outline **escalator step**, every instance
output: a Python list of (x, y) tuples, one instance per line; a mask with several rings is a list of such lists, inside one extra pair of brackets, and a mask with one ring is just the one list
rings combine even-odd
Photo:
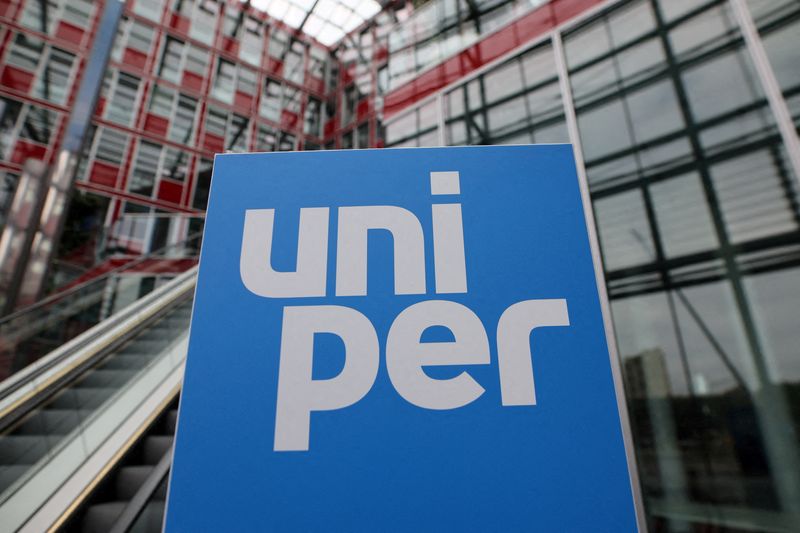
[(120, 501), (115, 502), (109, 502), (92, 505), (87, 510), (83, 520), (81, 529), (82, 533), (107, 533), (119, 517), (128, 502)]
[(160, 354), (167, 346), (167, 341), (159, 341), (158, 343), (152, 342), (138, 342), (136, 341), (123, 348), (118, 352), (122, 355), (128, 355), (146, 357), (151, 358)]
[(46, 453), (48, 448), (46, 439), (42, 436), (18, 435), (5, 435), (0, 437), (0, 464), (4, 465), (33, 464)]
[(176, 431), (178, 415), (178, 409), (171, 409), (166, 413), (165, 418), (165, 430), (167, 434), (174, 435)]
[(95, 369), (88, 372), (84, 378), (79, 381), (78, 385), (83, 388), (117, 388), (129, 381), (136, 372), (127, 370), (99, 370)]
[(69, 387), (60, 393), (48, 406), (49, 407), (60, 409), (92, 409), (98, 407), (104, 403), (117, 389), (113, 388), (101, 389), (103, 388), (91, 388)]
[(129, 531), (129, 533), (160, 533), (162, 530), (163, 520), (165, 509), (165, 501), (151, 500), (147, 504)]
[(165, 453), (171, 449), (174, 437), (173, 436), (151, 435), (146, 437), (143, 448), (144, 450), (144, 460), (145, 464), (154, 465), (158, 463)]
[(75, 410), (47, 408), (35, 412), (17, 427), (13, 433), (23, 435), (65, 435), (69, 433), (79, 426), (82, 420), (85, 419), (86, 413)]
[(128, 353), (124, 354), (114, 354), (98, 366), (97, 369), (112, 370), (138, 370), (146, 366), (149, 362), (149, 358), (144, 357)]
[(121, 468), (118, 473), (115, 482), (116, 497), (122, 500), (129, 500), (132, 498), (152, 472), (155, 467), (150, 465), (136, 465), (132, 466), (126, 466)]
[(165, 501), (167, 497), (168, 484), (165, 479), (165, 482), (162, 482), (157, 489), (153, 494), (152, 499), (157, 500)]

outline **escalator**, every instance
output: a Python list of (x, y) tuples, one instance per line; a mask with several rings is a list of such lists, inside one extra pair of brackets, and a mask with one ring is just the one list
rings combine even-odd
[(177, 422), (177, 399), (165, 408), (145, 433), (114, 468), (98, 485), (87, 499), (76, 509), (58, 530), (67, 533), (99, 533), (132, 531), (141, 533), (161, 531), (166, 501), (167, 478), (171, 461), (172, 446)]
[[(86, 291), (76, 291), (58, 306), (68, 314), (32, 310), (29, 317), (18, 314), (11, 318), (54, 345), (53, 338), (61, 342), (56, 349), (20, 363), (20, 346), (39, 347), (48, 343), (12, 335), (0, 336), (0, 350), (13, 361), (5, 366), (16, 370), (0, 384), (0, 531), (160, 531), (183, 366), (185, 358), (196, 268), (176, 276), (144, 276), (151, 280), (144, 284), (139, 272), (136, 278), (140, 290), (136, 298), (130, 299), (130, 278), (110, 289), (108, 281), (97, 298), (87, 297)], [(89, 328), (57, 327), (57, 331), (71, 331), (69, 339), (52, 335), (52, 323), (67, 316), (85, 318), (91, 315)], [(109, 300), (118, 302), (124, 291), (128, 302), (102, 321), (98, 308), (109, 308)], [(48, 331), (36, 327), (36, 317), (46, 317)], [(25, 328), (14, 326), (14, 333)]]

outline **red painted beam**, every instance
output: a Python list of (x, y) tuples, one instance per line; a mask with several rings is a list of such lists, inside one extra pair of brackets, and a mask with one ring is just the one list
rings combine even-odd
[(389, 118), (432, 94), (453, 83), (520, 46), (532, 41), (605, 0), (551, 0), (550, 2), (537, 8), (451, 57), (435, 67), (426, 71), (413, 80), (387, 94), (384, 101), (384, 117)]

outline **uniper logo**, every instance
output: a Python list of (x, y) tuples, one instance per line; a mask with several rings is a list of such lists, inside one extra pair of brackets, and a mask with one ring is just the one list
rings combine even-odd
[[(374, 385), (379, 366), (380, 346), (376, 331), (369, 318), (353, 308), (335, 305), (286, 306), (283, 312), (274, 442), (274, 451), (308, 451), (311, 412), (341, 409), (360, 401)], [(445, 300), (430, 300), (413, 304), (400, 312), (389, 329), (385, 346), (386, 367), (394, 388), (406, 401), (425, 409), (446, 410), (462, 407), (478, 399), (485, 390), (466, 370), (451, 379), (433, 379), (422, 370), (427, 366), (458, 365), (485, 365), (490, 363), (489, 341), (483, 324), (474, 312), (462, 304)], [(380, 229), (391, 232), (394, 250), (394, 292), (398, 295), (425, 294), (425, 245), (423, 227), (412, 212), (400, 206), (355, 206), (338, 208), (335, 296), (367, 296), (367, 246), (369, 230)], [(239, 270), (245, 287), (256, 295), (269, 298), (321, 297), (326, 295), (329, 227), (329, 207), (301, 208), (300, 212), (296, 267), (294, 272), (277, 272), (270, 266), (275, 209), (246, 210)], [(509, 306), (499, 318), (496, 335), (501, 401), (504, 406), (533, 406), (536, 402), (530, 343), (531, 330), (544, 326), (569, 326), (566, 299), (525, 300)], [(432, 213), (435, 291), (439, 294), (468, 293), (461, 205), (457, 203), (432, 204)], [(345, 362), (340, 374), (330, 379), (312, 380), (314, 334), (329, 333), (340, 337), (345, 347)], [(459, 172), (430, 172), (432, 195), (460, 195)], [(451, 330), (452, 342), (420, 342), (424, 330), (439, 325)]]

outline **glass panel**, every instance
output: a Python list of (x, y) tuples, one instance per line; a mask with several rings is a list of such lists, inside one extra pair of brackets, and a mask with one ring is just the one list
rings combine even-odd
[(0, 97), (0, 158), (5, 159), (10, 159), (10, 150), (14, 143), (18, 124), (18, 120), (22, 106), (20, 102), (6, 98)]
[[(553, 54), (549, 42), (537, 46), (503, 63), (446, 95), (444, 108), (448, 144), (515, 144), (531, 142), (533, 133), (537, 142), (568, 142)], [(435, 108), (429, 113), (435, 121)], [(426, 144), (438, 142), (431, 137)], [(434, 126), (434, 120), (428, 120), (427, 125)]]
[(207, 205), (209, 193), (213, 162), (210, 160), (204, 159), (200, 159), (197, 166), (197, 174), (195, 182), (195, 187), (193, 196), (192, 205), (195, 209), (205, 210)]
[(207, 51), (190, 44), (187, 48), (185, 68), (187, 72), (191, 72), (202, 78), (206, 77), (206, 71), (209, 61), (208, 53)]
[(161, 18), (163, 6), (163, 0), (135, 0), (133, 4), (133, 11), (137, 14), (154, 21), (159, 21)]
[(184, 47), (184, 43), (171, 37), (167, 37), (164, 47), (158, 73), (161, 77), (174, 83), (180, 83), (181, 69), (181, 61)]
[(182, 94), (179, 97), (174, 117), (170, 124), (169, 139), (188, 145), (192, 140), (194, 136), (197, 105), (197, 100)]
[(175, 181), (184, 182), (188, 168), (189, 157), (187, 153), (173, 148), (167, 147), (164, 151), (163, 161), (161, 171), (161, 177), (170, 179)]
[(89, 0), (67, 0), (64, 4), (63, 20), (80, 28), (88, 28), (93, 12), (93, 3)]
[(229, 104), (233, 102), (234, 88), (236, 73), (236, 66), (232, 63), (219, 58), (212, 91), (212, 95), (221, 101)]
[(162, 147), (157, 144), (141, 140), (128, 185), (128, 191), (146, 196), (150, 196), (153, 192), (154, 187), (158, 170)]
[(260, 116), (276, 122), (280, 122), (281, 99), (282, 97), (281, 84), (275, 80), (265, 80), (264, 91), (260, 104)]
[(20, 24), (35, 31), (47, 34), (51, 33), (55, 22), (55, 15), (58, 11), (58, 2), (55, 0), (42, 0), (40, 1), (31, 1), (25, 2), (20, 20)]
[[(650, 530), (678, 531), (797, 530), (800, 477), (796, 400), (797, 366), (790, 362), (788, 322), (780, 317), (796, 298), (797, 268), (792, 256), (800, 249), (800, 213), (796, 182), (729, 3), (694, 0), (636, 1), (614, 4), (563, 37), (588, 179), (596, 216)], [(797, 2), (751, 0), (763, 36), (774, 36), (774, 62), (794, 53), (797, 32), (781, 37), (780, 28), (796, 25)], [(791, 90), (795, 69), (784, 75), (784, 90)]]
[(38, 66), (40, 58), (44, 52), (45, 46), (44, 41), (21, 34), (17, 34), (10, 49), (6, 60), (8, 64), (24, 69), (30, 72), (35, 72)]
[(127, 126), (130, 125), (134, 115), (139, 87), (139, 78), (124, 73), (118, 72), (116, 83), (105, 107), (105, 115), (108, 120)]
[(206, 121), (206, 132), (224, 138), (226, 129), (227, 119), (227, 113), (224, 111), (210, 106), (208, 109)]
[(253, 65), (257, 66), (261, 64), (261, 57), (263, 46), (263, 30), (260, 22), (250, 17), (245, 17), (245, 30), (242, 34), (239, 51), (239, 57), (243, 60)]
[(171, 116), (172, 109), (175, 96), (175, 92), (171, 89), (163, 87), (159, 85), (154, 85), (153, 91), (151, 96), (149, 112), (167, 118)]
[(133, 49), (141, 52), (147, 54), (149, 53), (152, 42), (155, 32), (154, 28), (144, 25), (137, 21), (131, 21), (130, 26), (127, 46)]
[(109, 128), (102, 128), (98, 136), (96, 154), (96, 158), (117, 165), (121, 164), (127, 145), (129, 136), (128, 135)]
[(32, 92), (34, 96), (62, 105), (66, 103), (71, 85), (72, 71), (75, 59), (74, 55), (52, 47), (48, 58), (35, 84)]
[(227, 137), (225, 145), (227, 150), (234, 152), (244, 152), (248, 151), (248, 141), (249, 137), (248, 132), (249, 121), (247, 118), (236, 115), (232, 115), (231, 124), (227, 131)]
[(762, 37), (762, 41), (773, 70), (780, 86), (788, 102), (795, 124), (800, 127), (800, 70), (797, 66), (800, 62), (800, 4), (795, 0), (748, 0), (748, 4), (759, 31)]
[(215, 35), (216, 21), (219, 11), (219, 4), (213, 0), (199, 0), (193, 14), (189, 32), (189, 36), (207, 45), (212, 45)]
[(309, 97), (306, 107), (305, 127), (304, 128), (305, 133), (317, 137), (321, 137), (321, 103), (317, 98)]

